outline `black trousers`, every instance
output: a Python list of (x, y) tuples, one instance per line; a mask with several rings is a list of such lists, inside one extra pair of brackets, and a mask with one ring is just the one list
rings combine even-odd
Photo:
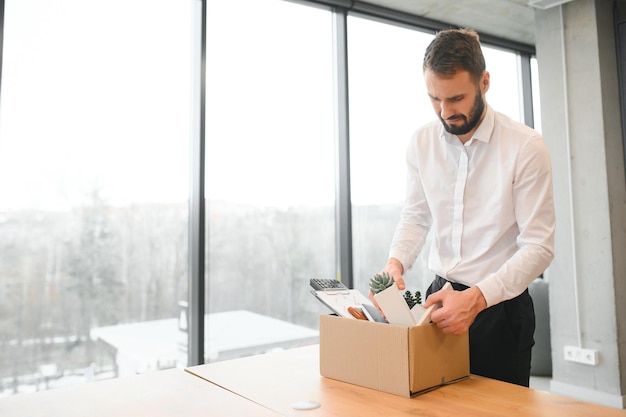
[[(470, 356), (470, 373), (529, 387), (531, 361), (531, 352), (534, 342), (535, 317), (533, 303), (529, 293), (527, 289), (521, 294), (515, 298), (490, 307), (479, 313), (469, 330)], [(442, 288), (446, 282), (444, 278), (437, 276), (426, 292), (426, 297)], [(469, 288), (463, 284), (451, 283), (455, 290), (464, 290)]]

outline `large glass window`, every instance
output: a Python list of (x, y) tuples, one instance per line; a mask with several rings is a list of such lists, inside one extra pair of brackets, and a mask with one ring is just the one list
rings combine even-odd
[[(405, 195), (405, 152), (410, 136), (415, 129), (434, 117), (422, 78), (422, 64), (423, 52), (432, 37), (428, 34), (392, 25), (355, 17), (348, 17), (348, 42), (349, 61), (352, 211), (353, 221), (354, 286), (362, 292), (369, 293), (368, 281), (373, 275), (381, 270), (386, 261), (392, 236), (398, 221)], [(425, 257), (421, 258), (405, 277), (408, 289), (419, 290), (427, 279)]]
[(518, 121), (523, 122), (522, 108), (522, 98), (520, 92), (520, 76), (518, 68), (518, 56), (516, 53), (483, 45), (482, 47), (487, 69), (490, 75), (490, 87), (487, 93), (487, 101), (492, 108)]
[[(405, 151), (411, 135), (418, 127), (436, 118), (428, 99), (422, 75), (423, 54), (433, 35), (405, 28), (351, 16), (348, 21), (350, 104), (351, 171), (355, 288), (367, 294), (369, 279), (383, 267), (387, 259), (389, 246), (398, 221), (405, 195)], [(483, 46), (486, 63), (491, 76), (491, 84), (487, 97), (489, 104), (495, 109), (520, 121), (520, 98), (516, 54)], [(424, 292), (434, 277), (427, 267), (428, 243), (412, 269), (405, 276), (408, 290)]]
[(190, 52), (191, 2), (174, 0), (6, 0), (0, 122), (0, 337), (0, 396), (176, 366), (179, 354), (178, 337), (179, 301), (187, 299), (188, 157), (190, 128), (191, 56)]
[(208, 337), (205, 349), (208, 360), (216, 360), (316, 341), (319, 316), (324, 307), (309, 293), (309, 277), (335, 277), (334, 165), (332, 54), (331, 12), (279, 0), (248, 0), (235, 2), (213, 0), (208, 3), (207, 46), (206, 182), (208, 241), (207, 284)]
[[(192, 130), (194, 67), (194, 16), (197, 0), (5, 0), (4, 33), (0, 126), (0, 396), (186, 365), (186, 310), (188, 294), (189, 186), (189, 141)], [(317, 342), (318, 315), (329, 311), (310, 294), (309, 278), (336, 278), (335, 221), (336, 156), (334, 131), (332, 14), (329, 10), (284, 0), (207, 0), (206, 115), (206, 307), (205, 351), (207, 362)], [(367, 280), (383, 266), (404, 199), (405, 149), (412, 131), (433, 117), (421, 75), (422, 54), (432, 35), (351, 16), (348, 20), (349, 57), (351, 181), (355, 287), (367, 294)], [(516, 54), (484, 48), (493, 83), (487, 97), (493, 107), (519, 119)], [(406, 279), (410, 288), (424, 290), (431, 278), (422, 256)]]

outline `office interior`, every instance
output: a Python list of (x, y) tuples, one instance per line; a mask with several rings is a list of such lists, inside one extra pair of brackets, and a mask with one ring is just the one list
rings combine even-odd
[[(152, 243), (176, 247), (177, 258), (169, 264), (154, 247), (145, 266), (130, 268), (110, 287), (97, 286), (110, 271), (129, 261), (123, 256), (99, 264), (97, 272), (84, 272), (92, 286), (77, 292), (60, 307), (51, 307), (65, 281), (61, 262), (69, 245), (37, 248), (16, 258), (11, 241), (2, 245), (0, 273), (3, 295), (17, 304), (41, 307), (36, 321), (8, 304), (3, 325), (8, 335), (2, 345), (6, 361), (15, 351), (30, 352), (23, 360), (26, 375), (2, 375), (2, 393), (18, 394), (22, 384), (42, 390), (59, 378), (58, 356), (73, 355), (75, 346), (95, 362), (76, 366), (84, 370), (81, 380), (95, 379), (99, 360), (110, 361), (109, 376), (183, 364), (191, 365), (289, 347), (276, 340), (255, 334), (256, 345), (246, 344), (247, 329), (222, 347), (225, 331), (254, 322), (257, 329), (285, 329), (293, 345), (315, 342), (316, 315), (325, 312), (306, 291), (311, 273), (340, 279), (352, 287), (363, 287), (364, 279), (360, 263), (384, 264), (384, 252), (377, 251), (372, 260), (352, 238), (364, 222), (355, 211), (356, 188), (351, 181), (351, 153), (360, 146), (352, 141), (358, 131), (351, 123), (351, 110), (361, 103), (350, 92), (355, 68), (350, 66), (350, 19), (359, 19), (426, 34), (448, 27), (476, 28), (486, 46), (515, 55), (517, 64), (520, 119), (530, 125), (539, 123), (552, 158), (557, 225), (555, 259), (541, 279), (548, 285), (548, 313), (538, 320), (549, 321), (549, 339), (537, 342), (548, 349), (550, 368), (546, 390), (617, 408), (626, 408), (626, 305), (618, 300), (626, 295), (626, 189), (624, 116), (626, 49), (626, 2), (619, 0), (470, 0), (459, 2), (396, 0), (358, 1), (336, 0), (263, 0), (263, 4), (283, 3), (325, 15), (323, 41), (332, 45), (325, 59), (325, 80), (334, 87), (315, 105), (328, 107), (325, 121), (291, 126), (295, 138), (317, 123), (323, 132), (306, 140), (319, 144), (320, 150), (282, 143), (274, 149), (264, 149), (262, 143), (249, 150), (253, 157), (236, 156), (242, 150), (232, 137), (224, 155), (211, 155), (210, 128), (220, 117), (207, 117), (206, 109), (245, 116), (228, 120), (234, 130), (263, 121), (249, 116), (243, 102), (213, 103), (205, 88), (218, 73), (205, 70), (212, 65), (210, 12), (218, 0), (191, 0), (177, 18), (191, 22), (184, 54), (167, 58), (190, 61), (192, 87), (183, 94), (187, 112), (180, 117), (189, 130), (164, 147), (169, 156), (185, 162), (182, 172), (169, 171), (165, 158), (151, 176), (131, 171), (122, 180), (144, 191), (157, 190), (176, 177), (183, 206), (153, 203), (136, 212), (123, 211), (118, 204), (98, 205), (105, 196), (95, 193), (88, 208), (66, 214), (92, 220), (92, 229), (81, 233), (73, 250), (86, 264), (95, 251), (120, 242), (101, 240), (113, 226), (102, 219), (114, 212), (123, 230), (125, 224), (139, 227), (132, 216), (147, 220), (158, 206), (183, 219), (184, 232), (167, 235), (165, 216), (141, 226), (152, 233), (135, 251), (142, 251)], [(244, 166), (266, 159), (269, 166), (284, 166), (282, 173), (268, 180), (284, 187), (275, 194), (279, 196), (302, 194), (317, 181), (295, 185), (285, 179), (298, 171), (298, 159), (326, 185), (324, 198), (330, 201), (308, 227), (294, 228), (303, 215), (287, 208), (279, 212), (291, 233), (272, 235), (274, 214), (267, 214), (268, 229), (257, 237), (248, 235), (260, 218), (245, 204), (225, 206), (226, 197), (208, 203), (221, 175), (241, 176), (241, 183), (252, 183), (262, 169), (249, 173)], [(30, 173), (50, 149), (43, 147), (15, 151), (7, 140), (15, 105), (35, 112), (39, 102), (19, 103), (9, 81), (19, 69), (9, 60), (17, 56), (22, 64), (32, 59), (17, 52), (9, 34), (19, 33), (10, 20), (18, 13), (17, 0), (0, 0), (3, 9), (0, 49), (0, 151)], [(98, 107), (92, 110), (97, 127), (76, 119), (85, 137), (102, 135), (94, 151), (88, 141), (72, 149), (93, 156), (84, 165), (99, 165), (108, 141), (118, 148), (116, 156), (107, 156), (102, 171), (118, 169), (129, 155), (147, 159), (161, 142), (115, 143), (115, 124), (129, 115)], [(23, 226), (33, 209), (5, 202), (0, 208), (0, 229), (21, 241), (61, 233), (45, 229), (40, 212), (38, 235)], [(225, 294), (238, 300), (260, 297), (265, 305), (307, 305), (308, 322), (298, 323), (276, 306), (247, 316), (244, 300), (230, 311), (217, 309)], [(150, 346), (155, 361), (137, 362), (133, 351), (136, 341), (121, 354), (123, 342), (141, 333), (147, 341), (165, 334), (178, 349), (161, 354), (159, 342)], [(247, 279), (233, 286), (226, 275), (212, 279), (211, 272), (225, 257), (213, 256), (231, 245), (247, 259), (233, 257), (223, 268)], [(113, 24), (98, 43), (80, 44), (79, 33), (67, 33), (61, 40), (76, 44), (75, 55), (106, 48), (116, 31)], [(54, 323), (98, 307), (103, 314), (91, 321), (75, 319), (74, 329), (61, 335), (52, 334)], [(188, 87), (185, 83), (174, 87), (143, 72), (137, 79), (150, 78), (142, 93), (150, 100), (159, 101), (159, 91)], [(133, 70), (148, 39), (137, 38), (136, 53), (118, 58), (124, 62), (107, 68), (108, 74)], [(42, 279), (27, 285), (15, 280), (43, 250)], [(271, 284), (291, 289), (288, 295), (241, 289), (283, 274), (292, 278)], [(236, 231), (235, 241), (215, 235), (220, 220), (236, 209), (241, 216), (228, 232)], [(145, 275), (147, 285), (139, 298), (162, 300), (161, 305), (122, 297), (131, 290), (134, 275)], [(99, 82), (83, 72), (80, 87), (86, 94), (106, 94)], [(142, 136), (152, 122), (159, 126), (164, 116), (155, 113), (144, 117), (131, 135)], [(251, 55), (248, 70), (265, 66), (278, 55)], [(49, 345), (56, 336), (63, 336), (63, 348), (48, 355), (33, 346)], [(329, 259), (323, 268), (313, 269), (295, 261), (296, 257)], [(62, 57), (52, 54), (42, 61), (51, 73), (62, 68)], [(102, 8), (102, 15), (88, 15), (83, 26), (120, 15)], [(125, 299), (126, 316), (109, 311), (102, 305)], [(3, 171), (0, 189), (7, 196), (16, 180)], [(81, 178), (81, 165), (73, 166), (70, 158), (55, 163), (73, 167), (67, 178)], [(19, 330), (29, 325), (47, 338), (25, 337)], [(66, 3), (52, 1), (49, 17), (65, 11)], [(295, 77), (288, 89), (301, 91), (308, 80)], [(311, 233), (321, 240), (314, 251), (303, 243)], [(289, 120), (273, 119), (276, 125), (260, 127), (267, 135)], [(267, 84), (264, 93), (272, 95), (277, 79), (256, 79)], [(69, 193), (51, 212), (63, 217), (61, 206), (74, 198)], [(216, 172), (213, 167), (228, 159), (233, 171)], [(151, 30), (168, 34), (168, 23), (159, 20)], [(42, 120), (50, 129), (73, 118)], [(32, 80), (33, 91), (40, 83), (55, 84), (55, 77)], [(265, 243), (248, 253), (242, 247), (253, 240)], [(227, 67), (223, 70), (247, 78), (251, 72)], [(108, 298), (100, 299), (89, 291), (106, 288)], [(247, 13), (242, 9), (226, 18), (233, 22)], [(119, 90), (117, 106), (123, 106), (127, 91)], [(165, 285), (174, 286), (172, 299), (165, 299)], [(151, 48), (167, 48), (168, 35)], [(143, 3), (146, 22), (151, 18), (149, 2)], [(327, 155), (314, 166), (305, 165), (320, 154)], [(388, 168), (375, 164), (371, 171), (383, 174)], [(37, 178), (33, 173), (25, 187), (36, 186)], [(298, 252), (283, 260), (288, 248), (298, 248)], [(79, 276), (84, 263), (77, 263), (72, 274)], [(33, 295), (37, 286), (47, 289), (45, 295)], [(129, 326), (149, 321), (150, 329)], [(261, 195), (268, 185), (260, 182), (256, 187)], [(18, 130), (27, 132), (35, 127), (22, 124)], [(95, 67), (107, 64), (90, 56)], [(153, 283), (165, 268), (169, 275)], [(10, 139), (29, 142), (26, 134)], [(233, 96), (244, 93), (229, 85)], [(582, 351), (587, 358), (571, 360)], [(288, 56), (295, 51), (286, 48), (281, 54)], [(47, 42), (43, 31), (37, 41)], [(101, 305), (79, 300), (100, 300)], [(155, 68), (166, 65), (155, 59)], [(423, 48), (414, 53), (419, 61)], [(53, 106), (56, 98), (44, 101)], [(245, 34), (244, 24), (236, 30)], [(393, 79), (393, 72), (381, 78)], [(303, 48), (296, 42), (289, 47)]]

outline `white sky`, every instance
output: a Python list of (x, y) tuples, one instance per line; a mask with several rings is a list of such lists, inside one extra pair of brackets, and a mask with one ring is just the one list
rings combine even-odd
[[(0, 210), (33, 208), (64, 209), (81, 204), (94, 186), (100, 187), (105, 198), (112, 204), (155, 202), (184, 202), (188, 194), (188, 166), (191, 89), (191, 1), (161, 0), (8, 0), (6, 4), (2, 95), (0, 103)], [(207, 111), (207, 197), (263, 205), (333, 204), (334, 198), (334, 150), (332, 100), (331, 18), (328, 12), (278, 0), (210, 3)], [(352, 182), (353, 202), (361, 204), (401, 202), (404, 194), (404, 150), (411, 133), (421, 124), (435, 117), (426, 97), (421, 74), (421, 62), (427, 34), (350, 17), (350, 54)], [(515, 55), (484, 49), (492, 84), (487, 100), (496, 109), (519, 119)]]

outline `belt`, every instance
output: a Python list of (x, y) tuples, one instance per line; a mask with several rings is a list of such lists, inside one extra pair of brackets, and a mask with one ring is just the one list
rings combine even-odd
[(436, 275), (436, 280), (441, 284), (440, 287), (443, 287), (447, 281), (451, 284), (454, 289), (454, 290), (461, 291), (468, 289), (470, 287), (463, 284), (455, 282), (450, 281), (438, 275)]

